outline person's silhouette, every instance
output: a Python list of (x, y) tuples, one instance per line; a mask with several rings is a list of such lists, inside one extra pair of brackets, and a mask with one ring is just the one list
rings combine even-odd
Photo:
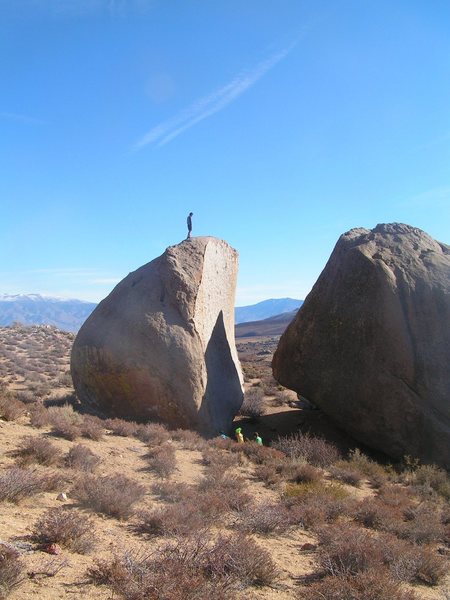
[(192, 218), (193, 214), (194, 213), (190, 212), (187, 218), (187, 224), (188, 232), (186, 240), (191, 238), (192, 226)]

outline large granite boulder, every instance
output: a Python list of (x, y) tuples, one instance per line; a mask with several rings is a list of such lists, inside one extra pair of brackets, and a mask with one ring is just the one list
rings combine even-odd
[(159, 257), (130, 274), (101, 302), (79, 331), (73, 346), (71, 361), (71, 370), (76, 392), (82, 402), (109, 415), (140, 420), (159, 420), (173, 427), (193, 428), (211, 436), (229, 428), (243, 401), (243, 380), (234, 341), (234, 302), (238, 263), (238, 253), (225, 242), (211, 237), (196, 237), (169, 248)]
[(378, 225), (374, 230), (354, 229), (341, 236), (326, 266), (295, 319), (281, 338), (273, 360), (273, 374), (279, 382), (303, 395), (318, 405), (342, 427), (359, 440), (396, 458), (407, 454), (450, 467), (450, 247), (436, 241), (419, 229), (407, 225), (394, 223)]

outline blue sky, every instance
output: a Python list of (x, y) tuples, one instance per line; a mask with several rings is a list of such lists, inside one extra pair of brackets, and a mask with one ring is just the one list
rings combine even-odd
[(377, 223), (397, 221), (420, 227), (439, 240), (450, 244), (450, 3), (446, 0), (183, 0), (2, 0), (0, 7), (0, 103), (1, 293), (36, 293), (93, 300), (102, 299), (122, 277), (184, 238), (186, 214), (194, 211), (194, 234), (222, 237), (240, 252), (240, 266), (237, 305), (250, 304), (269, 297), (305, 297), (321, 272), (340, 234), (354, 227), (374, 227)]

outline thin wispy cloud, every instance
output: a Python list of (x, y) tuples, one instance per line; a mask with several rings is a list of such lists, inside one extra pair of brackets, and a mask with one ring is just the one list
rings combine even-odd
[(153, 144), (159, 147), (167, 144), (186, 131), (207, 118), (221, 111), (247, 91), (292, 51), (296, 44), (296, 42), (284, 49), (272, 55), (251, 69), (242, 72), (225, 85), (193, 103), (174, 117), (155, 126), (142, 137), (134, 146), (133, 150), (138, 150), (148, 145)]
[(33, 124), (38, 125), (45, 124), (45, 121), (28, 115), (11, 112), (0, 111), (0, 118), (14, 121), (21, 122), (27, 124)]
[(398, 204), (403, 207), (407, 206), (410, 207), (429, 207), (431, 208), (450, 207), (450, 186), (443, 186), (434, 188), (413, 196)]

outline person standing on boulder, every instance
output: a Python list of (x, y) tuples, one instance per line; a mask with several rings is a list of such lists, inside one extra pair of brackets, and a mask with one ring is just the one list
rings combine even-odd
[(191, 238), (192, 224), (192, 218), (193, 214), (194, 213), (190, 212), (187, 218), (187, 224), (188, 232), (186, 240)]

